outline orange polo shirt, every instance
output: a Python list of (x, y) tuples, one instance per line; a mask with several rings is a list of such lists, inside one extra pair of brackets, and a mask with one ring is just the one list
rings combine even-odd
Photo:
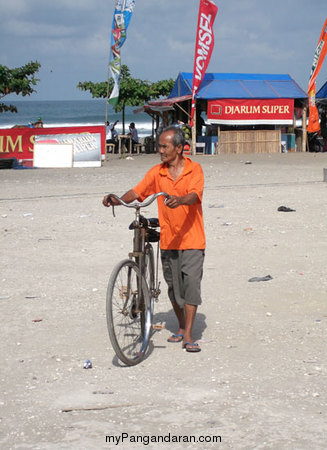
[(202, 167), (197, 163), (189, 159), (184, 157), (185, 163), (183, 171), (176, 181), (173, 180), (168, 171), (168, 167), (164, 164), (157, 165), (148, 171), (142, 181), (133, 188), (137, 195), (140, 201), (142, 201), (149, 196), (162, 191), (174, 196), (184, 196), (192, 192), (196, 193), (198, 197), (198, 201), (192, 205), (182, 205), (174, 209), (172, 209), (164, 205), (164, 197), (160, 196), (157, 200), (158, 204), (159, 220), (161, 230), (160, 245), (160, 249), (169, 250), (205, 249), (205, 238), (202, 207), (202, 198), (204, 182), (204, 177)]

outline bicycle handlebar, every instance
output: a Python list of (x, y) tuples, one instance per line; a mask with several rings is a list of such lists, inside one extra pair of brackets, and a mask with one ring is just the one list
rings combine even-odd
[[(120, 204), (126, 207), (133, 208), (138, 209), (136, 208), (141, 208), (146, 207), (153, 203), (153, 201), (159, 197), (160, 196), (165, 196), (167, 200), (170, 196), (165, 192), (160, 192), (155, 194), (146, 201), (142, 202), (134, 201), (131, 203), (127, 203), (125, 202), (119, 197), (115, 194), (108, 194), (108, 198), (112, 197), (116, 199)], [(115, 216), (114, 209), (114, 205), (112, 205), (114, 218)]]

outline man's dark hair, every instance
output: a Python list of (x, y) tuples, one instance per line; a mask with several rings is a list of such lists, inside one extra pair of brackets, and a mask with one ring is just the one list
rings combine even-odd
[(176, 146), (182, 145), (183, 150), (184, 149), (185, 141), (185, 136), (184, 132), (181, 128), (174, 126), (169, 126), (165, 128), (164, 128), (160, 134), (171, 131), (174, 133), (172, 141), (175, 148)]

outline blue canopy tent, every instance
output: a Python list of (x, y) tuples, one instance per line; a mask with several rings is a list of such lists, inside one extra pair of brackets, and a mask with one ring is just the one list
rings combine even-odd
[[(249, 129), (254, 127), (258, 129), (264, 125), (270, 130), (275, 129), (276, 125), (293, 126), (293, 106), (301, 121), (303, 106), (307, 105), (308, 95), (289, 74), (259, 74), (237, 73), (206, 73), (196, 96), (196, 106), (197, 112), (204, 111), (208, 112), (209, 103), (219, 100), (234, 104), (238, 102), (242, 104), (261, 103), (261, 110), (267, 107), (263, 103), (270, 104), (274, 103), (278, 105), (291, 104), (288, 120), (278, 120), (277, 116), (270, 116), (270, 120), (254, 119), (250, 122), (247, 117), (240, 121), (227, 120), (223, 121), (219, 117), (214, 120), (208, 116), (207, 124), (218, 124), (222, 132), (236, 127), (240, 130)], [(177, 77), (172, 90), (167, 99), (151, 101), (144, 107), (145, 111), (164, 115), (171, 111), (177, 120), (187, 121), (190, 114), (193, 78), (193, 73), (187, 72), (180, 72)], [(198, 142), (207, 137), (197, 135)], [(215, 134), (217, 139), (217, 130)], [(295, 148), (295, 135), (294, 141)]]
[(325, 82), (325, 83), (319, 90), (316, 94), (316, 99), (321, 100), (327, 100), (327, 82)]
[(327, 97), (327, 81), (326, 81), (316, 94), (316, 98), (326, 99)]
[[(208, 114), (210, 102), (217, 100), (219, 104), (224, 100), (229, 101), (231, 105), (238, 101), (243, 105), (249, 104), (253, 101), (279, 101), (288, 99), (291, 101), (292, 109), (295, 102), (302, 107), (307, 101), (307, 93), (303, 91), (291, 76), (287, 74), (259, 74), (237, 73), (206, 73), (196, 96), (197, 104), (200, 102), (200, 110), (206, 109)], [(186, 72), (180, 72), (176, 80), (174, 86), (167, 100), (174, 101), (180, 97), (192, 94), (193, 74)], [(219, 124), (222, 126), (233, 126), (259, 125), (264, 123), (277, 125), (282, 123), (277, 117), (269, 120), (252, 119), (252, 121), (246, 120), (233, 121), (233, 119), (226, 120), (223, 116), (217, 114), (215, 120), (208, 115), (208, 122)], [(210, 138), (199, 136), (196, 141), (208, 141)], [(293, 124), (293, 113), (288, 119), (288, 125)], [(292, 147), (295, 148), (295, 134), (292, 137)], [(250, 110), (250, 106), (242, 106)], [(221, 107), (218, 105), (218, 108), (221, 112)], [(209, 146), (212, 144), (210, 140)]]
[[(286, 98), (303, 100), (307, 100), (307, 95), (298, 85), (290, 75), (284, 74), (248, 74), (226, 73), (206, 73), (196, 96), (196, 100), (229, 99), (271, 99)], [(167, 99), (163, 100), (150, 101), (142, 110), (162, 111), (167, 110), (173, 110), (174, 105), (191, 99), (193, 80), (193, 73), (184, 72), (180, 72), (176, 80), (172, 90)]]
[[(227, 73), (206, 73), (196, 96), (197, 99), (229, 99), (233, 98), (246, 99), (255, 98), (259, 99), (280, 98), (307, 99), (307, 95), (298, 85), (290, 75), (286, 74), (249, 74)], [(193, 77), (193, 73), (180, 72), (176, 80), (174, 86), (168, 98), (178, 97), (192, 94)]]

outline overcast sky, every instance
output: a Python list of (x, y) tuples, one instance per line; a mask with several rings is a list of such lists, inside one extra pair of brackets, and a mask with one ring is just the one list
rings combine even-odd
[[(115, 0), (0, 0), (0, 64), (11, 68), (20, 66), (30, 61), (39, 61), (42, 66), (38, 75), (41, 81), (37, 85), (37, 93), (28, 98), (35, 100), (90, 99), (90, 94), (81, 92), (75, 87), (79, 81), (101, 82), (107, 79), (110, 44), (110, 32)], [(215, 0), (218, 7), (214, 28), (215, 46), (207, 72), (270, 73), (288, 73), (306, 90), (314, 53), (327, 12), (327, 0)], [(127, 39), (122, 49), (122, 63), (128, 65), (134, 77), (154, 81), (176, 77), (180, 71), (192, 72), (199, 0), (137, 0), (127, 35)], [(327, 57), (317, 80), (318, 90), (327, 79)], [(21, 98), (10, 96), (10, 100)]]

